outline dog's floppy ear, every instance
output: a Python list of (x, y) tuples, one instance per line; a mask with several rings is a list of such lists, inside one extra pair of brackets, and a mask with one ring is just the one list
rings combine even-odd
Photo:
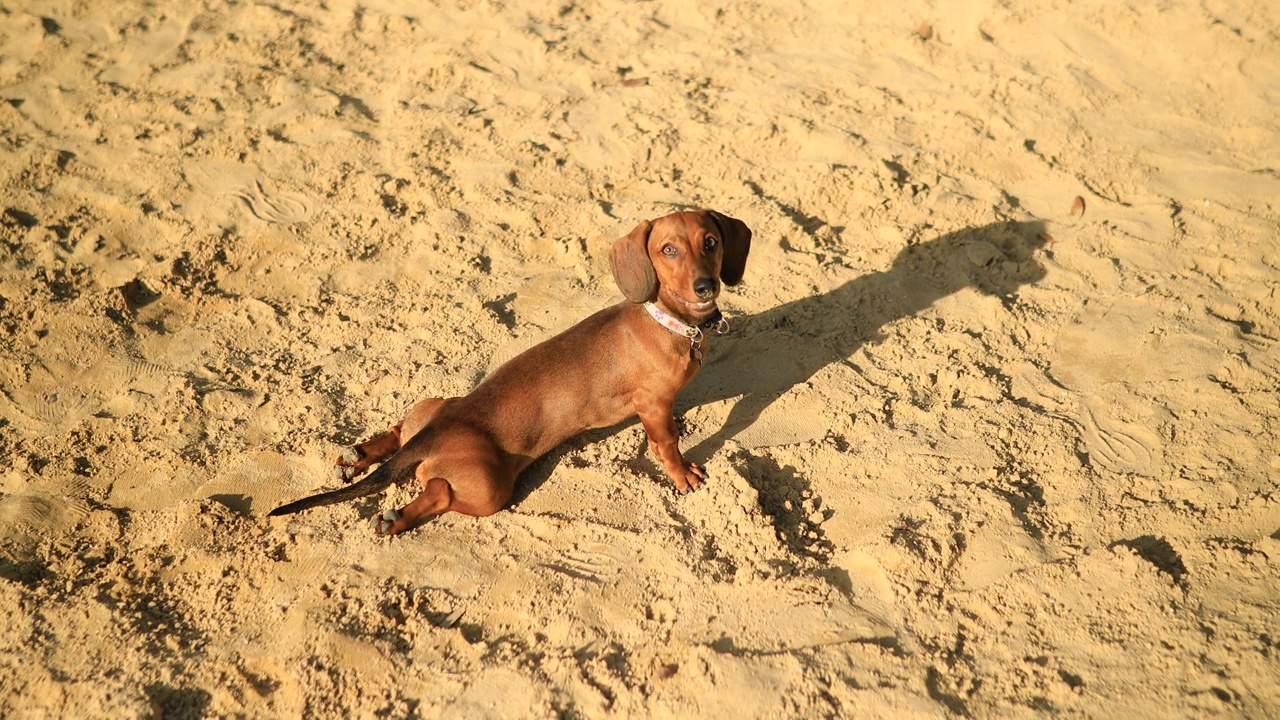
[(627, 235), (614, 242), (610, 256), (610, 265), (616, 284), (628, 300), (634, 303), (640, 303), (651, 301), (657, 297), (658, 283), (655, 270), (647, 250), (647, 243), (651, 228), (651, 221), (645, 220)]
[(724, 248), (719, 278), (728, 286), (737, 285), (742, 279), (750, 247), (752, 232), (742, 221), (727, 216), (715, 211), (708, 211), (720, 229)]

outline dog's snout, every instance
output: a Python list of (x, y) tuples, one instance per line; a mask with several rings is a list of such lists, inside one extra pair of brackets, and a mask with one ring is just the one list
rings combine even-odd
[(715, 278), (706, 277), (696, 279), (693, 286), (695, 294), (701, 299), (708, 299), (716, 295), (718, 288), (718, 284)]

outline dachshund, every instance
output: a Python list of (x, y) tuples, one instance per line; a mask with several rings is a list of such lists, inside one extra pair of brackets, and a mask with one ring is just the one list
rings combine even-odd
[(686, 460), (680, 451), (673, 407), (677, 394), (696, 376), (706, 355), (708, 333), (723, 332), (726, 324), (716, 304), (722, 285), (733, 286), (742, 281), (752, 233), (742, 221), (707, 210), (679, 212), (642, 223), (611, 246), (611, 272), (626, 300), (597, 312), (571, 328), (507, 361), (464, 397), (425, 399), (410, 409), (399, 425), (346, 451), (337, 462), (339, 475), (348, 480), (381, 462), (365, 479), (344, 488), (305, 498), (270, 511), (272, 517), (370, 495), (414, 477), (423, 485), (422, 493), (398, 512), (389, 510), (374, 522), (379, 534), (396, 535), (448, 510), (472, 516), (490, 516), (509, 503), (519, 474), (535, 460), (578, 433), (640, 417), (651, 450), (681, 494), (697, 488), (707, 477), (703, 468)]

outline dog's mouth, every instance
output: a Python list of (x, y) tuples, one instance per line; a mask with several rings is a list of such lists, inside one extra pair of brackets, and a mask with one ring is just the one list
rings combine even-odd
[(672, 293), (673, 297), (686, 308), (694, 313), (700, 314), (704, 314), (708, 313), (716, 308), (716, 298), (712, 298), (708, 300), (695, 302), (691, 302), (685, 299), (678, 294)]

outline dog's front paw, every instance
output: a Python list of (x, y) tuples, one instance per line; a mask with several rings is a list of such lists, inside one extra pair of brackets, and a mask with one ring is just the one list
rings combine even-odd
[(675, 485), (677, 492), (683, 494), (690, 492), (699, 488), (701, 484), (706, 480), (706, 471), (700, 466), (693, 463), (686, 463), (684, 468), (679, 472), (670, 474)]
[(400, 517), (400, 513), (392, 509), (388, 509), (379, 516), (376, 516), (373, 521), (373, 527), (375, 532), (379, 535), (388, 536), (393, 525)]

